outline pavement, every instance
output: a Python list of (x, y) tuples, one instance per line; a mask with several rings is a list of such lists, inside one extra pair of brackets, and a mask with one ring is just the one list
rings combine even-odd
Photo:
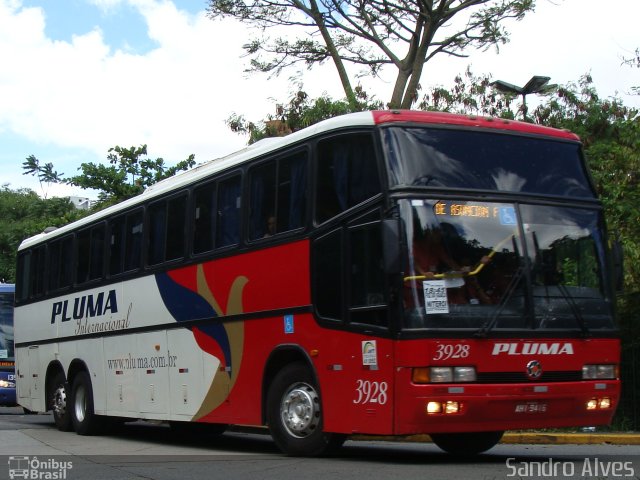
[[(640, 432), (601, 432), (595, 431), (561, 432), (548, 432), (525, 431), (521, 432), (506, 432), (500, 443), (507, 444), (525, 444), (548, 445), (558, 444), (573, 445), (596, 445), (600, 444), (617, 445), (640, 445)], [(355, 435), (350, 438), (356, 440), (368, 440), (399, 441), (423, 443), (431, 442), (430, 436), (424, 434), (419, 435), (401, 436), (383, 436)], [(250, 433), (269, 433), (265, 427), (249, 427), (240, 426), (231, 428), (235, 431)], [(0, 415), (5, 414), (15, 415), (24, 413), (21, 407), (2, 407), (0, 411)]]
[[(640, 433), (631, 432), (627, 433), (605, 432), (607, 433), (591, 432), (580, 432), (572, 433), (556, 432), (552, 433), (544, 432), (506, 432), (500, 443), (507, 444), (526, 444), (549, 445), (557, 444), (574, 445), (596, 445), (600, 444), (619, 445), (640, 445)], [(413, 435), (400, 437), (354, 436), (353, 439), (364, 440), (375, 440), (417, 442), (424, 443), (432, 441), (428, 435)]]

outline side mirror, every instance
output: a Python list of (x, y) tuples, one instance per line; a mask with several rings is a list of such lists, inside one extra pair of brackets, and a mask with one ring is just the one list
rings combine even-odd
[(384, 268), (387, 274), (397, 274), (401, 272), (401, 248), (400, 221), (397, 219), (385, 219), (382, 223), (382, 235)]

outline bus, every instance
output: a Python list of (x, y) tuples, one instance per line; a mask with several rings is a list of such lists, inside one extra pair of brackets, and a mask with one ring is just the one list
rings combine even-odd
[(10, 284), (0, 283), (0, 406), (16, 406), (16, 400), (15, 369), (13, 319), (14, 313), (14, 285)]
[(268, 139), (153, 185), (140, 195), (68, 225), (23, 241), (18, 251), (15, 313), (18, 403), (31, 411), (52, 411), (57, 428), (90, 436), (117, 419), (147, 419), (219, 434), (229, 425), (267, 426), (278, 448), (290, 455), (318, 456), (339, 447), (349, 435), (427, 435), (446, 452), (471, 455), (493, 448), (506, 430), (609, 424), (619, 401), (620, 338), (614, 319), (613, 262), (600, 203), (585, 165), (579, 137), (569, 132), (510, 120), (419, 111), (372, 111), (335, 117), (281, 138)]

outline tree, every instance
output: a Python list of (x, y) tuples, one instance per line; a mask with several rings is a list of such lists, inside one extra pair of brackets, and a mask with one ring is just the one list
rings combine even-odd
[(249, 135), (249, 145), (266, 137), (283, 136), (314, 124), (326, 119), (352, 112), (368, 110), (379, 109), (383, 107), (382, 102), (368, 96), (366, 92), (359, 87), (355, 88), (356, 104), (350, 103), (347, 99), (339, 100), (334, 100), (325, 94), (317, 99), (310, 98), (304, 90), (302, 85), (299, 85), (297, 92), (293, 93), (288, 101), (284, 103), (276, 103), (275, 110), (275, 115), (268, 115), (266, 121), (262, 122), (247, 121), (242, 115), (232, 114), (227, 120), (227, 124), (233, 132)]
[[(577, 134), (582, 140), (587, 163), (599, 195), (604, 205), (610, 230), (622, 240), (625, 251), (625, 289), (629, 292), (640, 292), (640, 190), (640, 113), (637, 109), (625, 106), (619, 98), (602, 98), (597, 94), (591, 75), (584, 75), (575, 83), (557, 87), (554, 91), (544, 95), (544, 99), (527, 118), (533, 122), (551, 127), (567, 129)], [(522, 106), (513, 101), (515, 97), (501, 94), (490, 86), (491, 76), (476, 76), (468, 70), (465, 74), (457, 76), (451, 89), (436, 87), (426, 94), (420, 104), (421, 108), (467, 114), (486, 115), (511, 119), (522, 118)]]
[[(636, 49), (632, 57), (628, 58), (623, 58), (623, 64), (631, 67), (640, 68), (640, 48), (636, 48)], [(635, 86), (630, 88), (636, 95), (640, 95), (640, 86)]]
[(195, 165), (195, 157), (192, 153), (187, 159), (179, 162), (174, 167), (167, 167), (163, 158), (151, 159), (147, 157), (147, 144), (137, 147), (125, 148), (118, 146), (109, 149), (107, 157), (109, 165), (94, 163), (82, 163), (80, 167), (81, 174), (65, 179), (60, 175), (53, 171), (53, 166), (49, 163), (42, 166), (37, 158), (30, 155), (23, 164), (24, 174), (37, 175), (41, 181), (63, 182), (86, 189), (94, 189), (99, 191), (99, 208), (114, 204), (141, 193), (147, 187), (165, 178), (175, 175), (177, 172), (187, 170)]
[(12, 190), (5, 185), (0, 188), (0, 229), (0, 279), (10, 282), (15, 282), (16, 253), (19, 244), (26, 238), (42, 232), (47, 227), (53, 226), (58, 227), (78, 219), (87, 214), (86, 211), (78, 210), (65, 198), (57, 198), (45, 199), (38, 196), (34, 191), (27, 189)]
[[(238, 0), (209, 0), (208, 16), (213, 19), (231, 17), (258, 28), (261, 34), (244, 45), (244, 49), (251, 58), (249, 70), (277, 74), (286, 68), (301, 63), (309, 68), (329, 60), (335, 65), (348, 102), (355, 105), (356, 95), (347, 68), (348, 64), (363, 68), (366, 73), (376, 75), (387, 65), (398, 71), (389, 104), (389, 108), (409, 108), (416, 101), (425, 64), (439, 54), (463, 57), (469, 49), (485, 49), (503, 44), (508, 40), (508, 33), (504, 26), (506, 19), (522, 19), (526, 13), (534, 10), (536, 0)], [(296, 27), (299, 36), (292, 39), (279, 37), (272, 39), (266, 34), (270, 27)]]
[(33, 155), (29, 155), (23, 163), (23, 169), (25, 170), (25, 174), (37, 175), (44, 198), (47, 198), (47, 191), (44, 189), (43, 182), (47, 183), (47, 187), (52, 183), (56, 183), (61, 181), (61, 176), (64, 175), (55, 171), (52, 163), (40, 164), (40, 161)]

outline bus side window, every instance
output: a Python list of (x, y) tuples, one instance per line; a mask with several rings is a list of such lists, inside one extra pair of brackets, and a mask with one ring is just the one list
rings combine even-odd
[(238, 244), (240, 236), (240, 202), (241, 176), (236, 176), (219, 182), (217, 197), (217, 215), (216, 238), (216, 248)]
[(21, 252), (18, 257), (17, 273), (21, 282), (16, 285), (16, 301), (25, 301), (42, 296), (45, 290), (44, 282), (45, 278), (46, 246), (42, 245), (38, 247)]
[(349, 284), (350, 296), (350, 322), (354, 323), (386, 326), (387, 318), (385, 286), (384, 257), (383, 251), (381, 222), (375, 222), (350, 228), (348, 242), (350, 250), (349, 254), (350, 266), (349, 270), (350, 280)]
[(49, 246), (49, 285), (48, 290), (51, 291), (59, 290), (70, 286), (73, 281), (73, 272), (72, 268), (73, 262), (73, 236), (67, 236), (67, 237), (51, 242)]
[(109, 242), (109, 274), (113, 276), (123, 272), (124, 249), (125, 239), (125, 232), (126, 216), (121, 216), (112, 220), (109, 225), (109, 233), (110, 237)]
[(125, 240), (124, 269), (125, 272), (138, 269), (141, 265), (141, 260), (143, 233), (143, 215), (141, 210), (128, 214), (126, 219)]
[(313, 257), (314, 261), (313, 280), (315, 297), (314, 301), (319, 315), (325, 319), (342, 320), (343, 316), (344, 269), (343, 254), (343, 229), (339, 228), (315, 240), (313, 244)]
[(185, 221), (186, 215), (187, 195), (181, 195), (176, 197), (169, 199), (167, 203), (167, 221), (166, 242), (165, 261), (180, 259), (184, 256), (185, 244), (185, 234), (186, 228)]
[(149, 240), (147, 254), (147, 265), (156, 265), (164, 262), (178, 259), (184, 257), (185, 231), (186, 195), (180, 195), (169, 199), (156, 202), (150, 205), (148, 209), (148, 214)]
[(166, 201), (160, 201), (150, 205), (147, 211), (148, 215), (149, 238), (148, 242), (147, 261), (148, 265), (155, 265), (161, 263), (164, 259), (165, 242), (167, 229), (166, 222)]
[(318, 145), (316, 191), (316, 220), (321, 223), (370, 198), (381, 192), (381, 188), (373, 141), (371, 135), (360, 133), (340, 136), (321, 141)]
[(45, 293), (45, 283), (46, 273), (45, 275), (46, 248), (45, 244), (35, 248), (31, 252), (31, 257), (29, 279), (29, 298), (37, 298), (41, 296)]
[(214, 203), (216, 182), (212, 182), (194, 190), (194, 220), (193, 243), (193, 253), (198, 254), (213, 250), (214, 219), (215, 203)]
[(269, 219), (276, 219), (276, 177), (277, 161), (270, 161), (251, 170), (250, 176), (251, 182), (249, 235), (251, 240), (259, 239), (273, 235), (277, 231), (269, 227)]
[(76, 283), (81, 284), (93, 280), (101, 278), (103, 274), (104, 244), (105, 236), (105, 230), (103, 225), (99, 225), (92, 228), (83, 230), (77, 234), (77, 256)]
[(250, 229), (249, 234), (251, 240), (270, 237), (276, 234), (293, 230), (304, 226), (307, 201), (306, 193), (307, 189), (307, 152), (298, 152), (259, 166), (251, 171), (250, 214)]

